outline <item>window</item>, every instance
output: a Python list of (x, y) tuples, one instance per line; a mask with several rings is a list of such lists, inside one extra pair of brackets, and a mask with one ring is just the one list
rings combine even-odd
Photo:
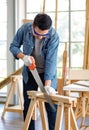
[[(0, 81), (4, 79), (7, 75), (7, 57), (6, 53), (7, 43), (7, 0), (0, 0)], [(6, 92), (7, 90), (5, 86), (4, 88), (0, 90), (0, 92)]]
[[(67, 66), (71, 68), (82, 68), (83, 66), (83, 62), (84, 44), (85, 26), (85, 18), (86, 4), (86, 0), (58, 0), (58, 12), (57, 27), (57, 31), (59, 35), (60, 39), (60, 43), (58, 53), (57, 67), (58, 71), (58, 77), (62, 76), (61, 75), (62, 65), (62, 56), (64, 49), (65, 42), (67, 42), (67, 55), (68, 53), (67, 60)], [(34, 19), (34, 17), (38, 12), (42, 12), (43, 10), (43, 0), (39, 0), (35, 1), (36, 0), (30, 1), (32, 0), (27, 0), (26, 3), (26, 18), (29, 19)], [(45, 13), (49, 14), (51, 17), (53, 21), (53, 27), (55, 24), (55, 9), (56, 1), (54, 0), (46, 0), (45, 9)], [(50, 3), (51, 1), (51, 5), (49, 8)]]

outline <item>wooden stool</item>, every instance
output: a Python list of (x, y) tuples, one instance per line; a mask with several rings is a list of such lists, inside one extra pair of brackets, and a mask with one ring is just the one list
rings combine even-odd
[[(6, 101), (2, 115), (2, 117), (3, 119), (6, 111), (11, 112), (18, 112), (22, 113), (23, 111), (23, 95), (21, 91), (21, 87), (20, 82), (22, 78), (22, 75), (15, 75), (11, 76), (11, 86), (8, 93)], [(16, 95), (16, 87), (18, 87), (18, 91), (20, 102), (21, 105), (9, 106), (9, 102), (11, 98), (12, 93), (13, 95), (13, 90), (15, 95)]]
[[(65, 112), (65, 126), (66, 130), (78, 130), (77, 124), (76, 121), (73, 110), (72, 109), (72, 103), (76, 102), (76, 98), (71, 98), (66, 96), (58, 95), (50, 95), (51, 100), (52, 98), (53, 103), (58, 105), (56, 119), (55, 126), (55, 130), (60, 130), (62, 129), (62, 125), (63, 113)], [(28, 98), (32, 99), (31, 100), (28, 110), (28, 112), (25, 120), (24, 125), (22, 130), (28, 130), (29, 125), (33, 114), (35, 104), (38, 102), (39, 102), (39, 108), (42, 122), (42, 126), (43, 130), (48, 130), (46, 115), (45, 107), (44, 103), (47, 102), (43, 93), (35, 91), (28, 91)]]

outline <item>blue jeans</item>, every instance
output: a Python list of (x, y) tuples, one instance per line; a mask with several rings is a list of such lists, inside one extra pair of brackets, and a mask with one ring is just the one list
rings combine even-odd
[[(23, 88), (24, 102), (24, 112), (23, 110), (24, 120), (25, 120), (27, 113), (30, 102), (30, 99), (28, 99), (27, 91), (33, 90), (37, 90), (38, 86), (35, 80), (30, 72), (29, 72), (28, 76), (29, 74), (29, 79), (27, 83), (25, 84), (24, 80), (23, 83)], [(49, 126), (49, 130), (54, 130), (56, 117), (56, 112), (54, 112), (54, 111), (48, 103), (45, 103), (45, 105), (47, 113), (48, 122)], [(33, 120), (31, 120), (28, 130), (35, 130), (35, 121)], [(43, 82), (44, 84), (44, 74), (40, 74), (41, 79)], [(57, 107), (56, 104), (55, 107)]]

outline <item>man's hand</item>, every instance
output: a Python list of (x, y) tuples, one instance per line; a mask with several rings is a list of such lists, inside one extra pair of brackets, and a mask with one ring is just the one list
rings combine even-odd
[(49, 86), (45, 86), (45, 89), (48, 94), (56, 94), (57, 93), (54, 88), (53, 88)]
[(31, 65), (33, 62), (34, 59), (34, 63), (35, 62), (34, 58), (31, 56), (25, 55), (23, 58), (24, 64), (27, 66)]

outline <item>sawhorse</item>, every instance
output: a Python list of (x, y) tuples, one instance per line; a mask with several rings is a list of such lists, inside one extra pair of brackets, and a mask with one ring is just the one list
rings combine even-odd
[[(72, 109), (72, 103), (75, 103), (76, 101), (76, 99), (75, 98), (71, 98), (66, 96), (58, 95), (52, 95), (52, 96), (50, 95), (51, 100), (52, 98), (53, 103), (58, 105), (56, 119), (55, 126), (55, 130), (62, 130), (62, 125), (63, 113), (65, 116), (65, 129), (68, 130), (78, 130), (78, 128), (74, 114), (73, 110)], [(45, 105), (44, 103), (48, 101), (45, 98), (44, 94), (38, 91), (39, 92), (35, 91), (28, 91), (28, 98), (32, 99), (31, 100), (28, 110), (28, 112), (25, 120), (24, 125), (22, 130), (28, 130), (29, 125), (33, 114), (34, 108), (34, 107), (38, 101), (39, 105), (39, 108), (42, 122), (42, 126), (43, 130), (48, 130), (48, 128), (46, 120), (47, 120), (46, 117)]]
[[(15, 75), (11, 76), (11, 86), (8, 93), (6, 101), (2, 115), (2, 117), (3, 119), (6, 111), (11, 112), (18, 112), (22, 113), (23, 111), (23, 95), (22, 95), (20, 82), (22, 78), (22, 75)], [(11, 98), (11, 96), (13, 93), (13, 91), (15, 95), (16, 93), (16, 85), (18, 88), (18, 92), (20, 101), (20, 105), (9, 106), (9, 102)]]

